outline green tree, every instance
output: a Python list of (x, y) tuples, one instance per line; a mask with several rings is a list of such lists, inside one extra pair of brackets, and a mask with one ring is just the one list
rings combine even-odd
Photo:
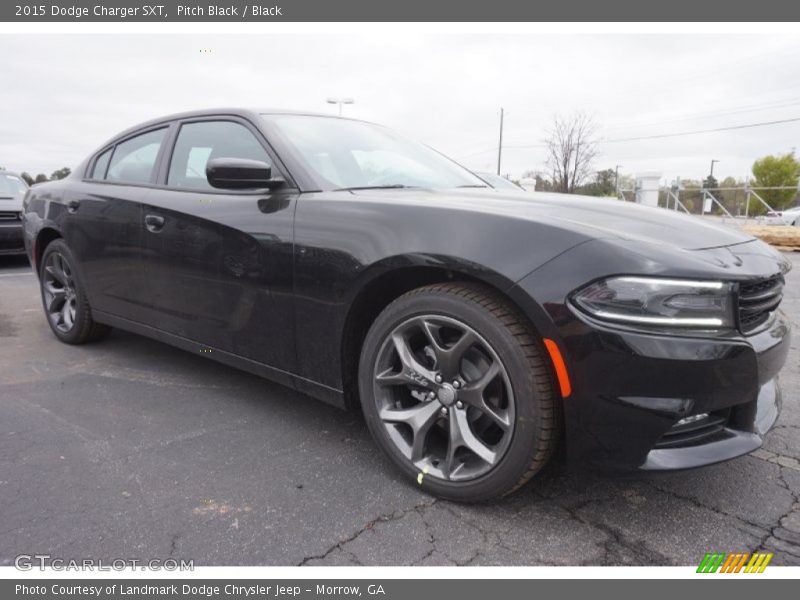
[(614, 169), (606, 169), (596, 172), (592, 182), (583, 186), (580, 186), (577, 191), (582, 194), (597, 196), (614, 196), (616, 191), (616, 173)]
[(55, 171), (51, 174), (50, 180), (59, 180), (64, 178), (70, 175), (71, 169), (67, 167), (64, 167)]
[[(783, 209), (797, 196), (797, 187), (800, 176), (800, 165), (793, 152), (782, 155), (769, 155), (755, 161), (752, 170), (755, 180), (752, 187), (782, 187), (787, 186), (794, 189), (780, 190), (759, 190), (758, 194), (772, 207), (776, 209)], [(751, 207), (755, 206), (751, 202)]]
[(48, 181), (48, 179), (46, 175), (42, 173), (36, 175), (35, 180), (34, 178), (33, 183), (42, 183)]
[(21, 172), (20, 176), (29, 186), (33, 184), (34, 183), (34, 179), (30, 174), (26, 172)]
[(537, 174), (535, 178), (536, 182), (535, 191), (543, 191), (550, 192), (557, 191), (552, 181), (542, 176)]
[(602, 196), (616, 196), (616, 172), (612, 169), (605, 169), (607, 170), (597, 171), (595, 178), (595, 190)]
[(702, 214), (703, 208), (703, 197), (701, 190), (703, 187), (703, 182), (696, 180), (683, 179), (681, 182), (681, 190), (679, 196), (681, 201), (690, 213), (695, 214)]
[(716, 190), (716, 188), (720, 187), (718, 182), (716, 178), (710, 175), (704, 179), (702, 184), (705, 189), (710, 190)]
[(715, 196), (726, 208), (731, 214), (735, 215), (744, 214), (744, 206), (746, 195), (742, 189), (729, 189), (732, 188), (743, 188), (744, 182), (737, 179), (731, 176), (727, 176), (719, 183), (719, 187), (724, 189), (714, 192)]

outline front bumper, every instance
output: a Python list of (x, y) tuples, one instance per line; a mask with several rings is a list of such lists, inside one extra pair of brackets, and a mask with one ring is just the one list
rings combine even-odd
[(8, 223), (0, 223), (0, 255), (10, 255), (25, 254), (24, 238), (23, 233), (23, 225), (21, 221), (13, 221)]
[[(571, 361), (575, 393), (564, 401), (568, 459), (572, 464), (628, 469), (664, 470), (697, 467), (730, 459), (750, 452), (761, 446), (763, 436), (773, 425), (780, 409), (781, 397), (777, 377), (789, 351), (790, 329), (787, 321), (779, 311), (768, 327), (753, 336), (711, 339), (669, 337), (617, 331), (581, 322), (582, 335), (570, 336), (566, 342)], [(682, 419), (703, 414), (710, 416), (695, 423), (679, 424)]]
[[(611, 470), (654, 470), (692, 468), (727, 460), (757, 449), (777, 418), (781, 402), (778, 374), (788, 355), (791, 335), (788, 321), (779, 310), (757, 333), (745, 335), (736, 332), (700, 337), (668, 335), (621, 329), (587, 318), (569, 306), (568, 294), (593, 279), (623, 273), (691, 278), (761, 279), (773, 275), (780, 267), (780, 256), (758, 241), (696, 252), (631, 244), (597, 241), (583, 244), (538, 268), (508, 291), (543, 337), (555, 340), (562, 354), (571, 382), (572, 393), (562, 401), (566, 460), (569, 467)], [(692, 423), (691, 416), (708, 415), (707, 419)]]
[[(672, 470), (698, 467), (731, 459), (748, 453), (760, 447), (763, 441), (763, 436), (774, 424), (780, 410), (781, 401), (780, 388), (774, 379), (761, 388), (756, 403), (757, 416), (752, 431), (742, 430), (726, 426), (714, 434), (714, 438), (706, 441), (701, 438), (699, 443), (669, 448), (655, 448), (649, 451), (645, 461), (640, 468), (644, 470)], [(740, 406), (734, 410), (743, 410)]]

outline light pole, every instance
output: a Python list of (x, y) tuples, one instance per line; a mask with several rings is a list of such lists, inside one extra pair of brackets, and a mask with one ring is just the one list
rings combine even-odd
[(504, 110), (501, 106), (500, 113), (500, 117), (499, 140), (498, 152), (497, 167), (497, 175), (500, 176), (501, 172), (502, 144), (503, 146), (503, 130), (504, 114)]
[(711, 162), (710, 169), (710, 173), (709, 180), (713, 180), (714, 164), (720, 162), (720, 161), (716, 159), (712, 159)]
[(354, 100), (351, 98), (338, 98), (330, 97), (326, 99), (328, 104), (338, 104), (338, 115), (342, 117), (342, 105), (347, 104), (349, 105), (354, 104)]

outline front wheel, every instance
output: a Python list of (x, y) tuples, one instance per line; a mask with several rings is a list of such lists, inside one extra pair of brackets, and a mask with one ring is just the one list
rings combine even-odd
[(51, 329), (58, 339), (68, 344), (80, 344), (100, 338), (108, 332), (110, 327), (94, 322), (85, 289), (75, 268), (75, 259), (65, 242), (59, 239), (52, 242), (47, 246), (41, 259), (40, 276), (40, 283), (43, 306)]
[(481, 285), (452, 283), (422, 287), (398, 298), (379, 315), (367, 334), (360, 358), (359, 389), (362, 408), (374, 439), (398, 467), (418, 485), (434, 495), (458, 501), (481, 501), (509, 494), (524, 485), (547, 463), (555, 448), (558, 430), (556, 396), (540, 342), (514, 307), (503, 298)]

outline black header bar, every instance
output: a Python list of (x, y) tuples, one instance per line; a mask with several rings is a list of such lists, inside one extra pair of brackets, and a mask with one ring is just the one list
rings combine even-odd
[(0, 2), (0, 21), (9, 22), (305, 22), (637, 22), (783, 22), (800, 20), (800, 3), (787, 0), (761, 0), (757, 2), (745, 2), (741, 0), (671, 0), (667, 1), (641, 0), (570, 0), (566, 2), (549, 0), (251, 0), (204, 1), (192, 0), (103, 1), (71, 0), (44, 2), (35, 0), (31, 2)]

